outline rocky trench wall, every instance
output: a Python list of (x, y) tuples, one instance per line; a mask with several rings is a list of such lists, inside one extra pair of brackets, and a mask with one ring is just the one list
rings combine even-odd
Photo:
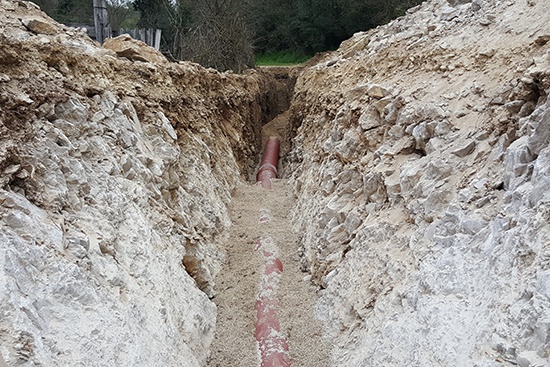
[(216, 307), (208, 298), (213, 296), (213, 282), (224, 256), (220, 244), (225, 240), (230, 223), (226, 209), (233, 187), (253, 169), (260, 142), (260, 124), (276, 110), (268, 93), (274, 81), (262, 73), (252, 71), (245, 75), (222, 74), (188, 63), (169, 63), (153, 50), (130, 40), (115, 41), (110, 49), (99, 47), (80, 30), (58, 25), (30, 2), (0, 1), (0, 354), (9, 366), (201, 366), (205, 364), (216, 321)]
[(323, 56), (303, 71), (298, 81), (291, 113), (297, 134), (289, 157), (290, 167), (285, 171), (294, 182), (298, 203), (293, 213), (298, 233), (302, 233), (300, 253), (304, 269), (321, 288), (317, 311), (325, 326), (325, 335), (333, 346), (332, 363), (338, 366), (550, 366), (550, 227), (549, 223), (550, 151), (550, 65), (548, 16), (541, 1), (430, 1), (408, 11), (408, 15), (368, 33), (358, 33), (337, 51)]

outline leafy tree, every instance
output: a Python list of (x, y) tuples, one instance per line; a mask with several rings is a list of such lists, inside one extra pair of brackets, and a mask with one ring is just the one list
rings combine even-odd
[(40, 8), (57, 21), (63, 23), (70, 23), (93, 24), (93, 8), (92, 1), (88, 0), (34, 0), (35, 3), (40, 6)]
[(256, 50), (261, 53), (270, 53), (285, 50), (291, 50), (308, 54), (337, 48), (342, 41), (350, 37), (356, 32), (373, 28), (403, 14), (405, 9), (418, 4), (422, 1), (420, 0), (302, 0), (273, 2), (268, 0), (256, 0), (251, 3), (250, 20), (256, 33), (255, 44)]
[(135, 10), (139, 11), (141, 15), (138, 25), (139, 28), (146, 28), (167, 29), (171, 26), (168, 20), (168, 12), (171, 5), (170, 1), (160, 0), (134, 0), (132, 4)]

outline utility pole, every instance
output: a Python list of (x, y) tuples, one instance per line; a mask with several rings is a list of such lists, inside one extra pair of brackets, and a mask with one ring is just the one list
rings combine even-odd
[(93, 0), (94, 19), (94, 23), (96, 39), (101, 45), (105, 39), (111, 37), (112, 33), (107, 10), (106, 0)]

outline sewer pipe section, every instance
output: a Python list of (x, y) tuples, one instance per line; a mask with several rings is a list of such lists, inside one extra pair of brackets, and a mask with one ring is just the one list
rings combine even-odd
[(277, 314), (279, 303), (277, 292), (283, 269), (283, 265), (278, 256), (278, 249), (272, 237), (266, 236), (259, 239), (256, 248), (264, 258), (264, 267), (261, 276), (259, 291), (254, 308), (256, 312), (255, 337), (257, 341), (260, 358), (260, 367), (289, 367), (291, 366), (287, 341)]
[[(279, 305), (277, 291), (283, 270), (283, 265), (278, 254), (278, 247), (271, 236), (264, 235), (257, 241), (256, 250), (259, 251), (264, 261), (264, 265), (260, 283), (259, 291), (254, 308), (256, 312), (255, 337), (257, 341), (261, 367), (291, 367), (287, 341), (281, 327), (277, 312)], [(272, 189), (272, 179), (277, 178), (277, 170), (280, 142), (277, 137), (270, 137), (266, 143), (260, 168), (256, 178), (263, 188)], [(260, 225), (271, 221), (271, 215), (268, 209), (261, 209), (260, 214)]]
[(267, 189), (271, 189), (272, 185), (272, 179), (277, 178), (277, 173), (278, 159), (280, 147), (280, 139), (272, 135), (266, 142), (262, 158), (261, 165), (258, 171), (256, 178), (257, 182), (260, 182), (262, 186)]

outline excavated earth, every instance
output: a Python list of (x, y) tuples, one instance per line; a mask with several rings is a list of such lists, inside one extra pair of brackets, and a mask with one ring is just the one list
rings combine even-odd
[[(28, 1), (0, 0), (0, 366), (260, 366), (254, 338), (254, 308), (261, 262), (253, 248), (259, 235), (258, 210), (269, 208), (274, 218), (269, 229), (279, 244), (285, 269), (279, 291), (281, 320), (294, 366), (503, 366), (550, 367), (550, 15), (546, 0), (429, 0), (386, 25), (355, 35), (336, 51), (317, 56), (299, 69), (252, 70), (243, 74), (222, 73), (187, 62), (169, 63), (159, 52), (123, 36), (99, 46), (82, 31), (56, 23)], [(282, 138), (281, 179), (269, 193), (252, 183), (263, 141), (271, 134)]]
[(302, 72), (297, 84), (291, 114), (297, 134), (285, 173), (294, 180), (298, 204), (293, 211), (296, 230), (301, 236), (303, 263), (321, 290), (317, 311), (324, 324), (326, 335), (333, 344), (332, 361), (337, 366), (550, 366), (550, 227), (549, 223), (550, 153), (550, 15), (547, 1), (429, 1), (408, 11), (408, 15), (370, 32), (357, 34), (337, 51), (324, 56)]

